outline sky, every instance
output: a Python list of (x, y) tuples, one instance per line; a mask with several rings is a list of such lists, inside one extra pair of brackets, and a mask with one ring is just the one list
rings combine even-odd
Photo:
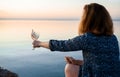
[(0, 0), (0, 18), (80, 18), (82, 15), (82, 11), (84, 10), (82, 10), (85, 4), (94, 3), (98, 3), (103, 5), (107, 8), (110, 13), (110, 15), (114, 18), (120, 18), (120, 7), (119, 3), (120, 5), (120, 0)]

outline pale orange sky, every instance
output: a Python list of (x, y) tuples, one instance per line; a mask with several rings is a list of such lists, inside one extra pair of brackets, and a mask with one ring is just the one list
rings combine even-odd
[(120, 5), (118, 4), (120, 4), (120, 0), (0, 0), (0, 18), (21, 18), (19, 17), (26, 18), (80, 18), (82, 14), (82, 9), (84, 5), (90, 3), (94, 2), (99, 3), (105, 6), (108, 10), (113, 18), (118, 17), (120, 17), (120, 8), (119, 10)]
[(78, 10), (78, 12), (74, 12), (77, 11), (73, 9), (72, 11), (70, 10), (66, 11), (62, 10), (54, 10), (54, 12), (50, 11), (40, 11), (42, 12), (38, 11), (29, 11), (25, 12), (25, 11), (20, 12), (8, 11), (0, 11), (0, 18), (22, 18), (20, 17), (27, 18), (53, 18), (66, 17), (68, 18), (71, 17), (69, 18), (73, 17), (71, 18), (78, 17), (79, 15), (79, 18), (81, 14)]

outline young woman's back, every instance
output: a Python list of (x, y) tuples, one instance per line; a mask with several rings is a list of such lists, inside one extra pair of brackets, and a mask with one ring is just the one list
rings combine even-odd
[[(83, 46), (83, 55), (84, 59), (83, 72), (83, 77), (109, 77), (109, 76), (112, 77), (119, 77), (119, 75), (116, 75), (119, 74), (120, 71), (117, 69), (120, 67), (119, 60), (119, 51), (117, 37), (116, 39), (115, 35), (109, 36), (97, 36), (91, 33), (86, 33), (84, 36), (84, 42), (82, 46)], [(92, 76), (89, 76), (90, 75)]]

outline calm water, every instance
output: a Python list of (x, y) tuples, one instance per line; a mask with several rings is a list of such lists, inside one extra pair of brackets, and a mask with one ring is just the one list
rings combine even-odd
[[(43, 48), (39, 48), (34, 50), (32, 50), (32, 44), (31, 46), (32, 40), (30, 36), (31, 30), (33, 29), (39, 33), (40, 35), (40, 36), (39, 40), (46, 41), (50, 40), (51, 39), (68, 39), (73, 37), (77, 35), (77, 30), (79, 22), (80, 21), (12, 21), (14, 20), (9, 21), (5, 21), (1, 20), (0, 23), (0, 66), (10, 70), (18, 74), (19, 76), (20, 77), (64, 77), (64, 67), (65, 65), (64, 56), (72, 56), (76, 58), (77, 59), (82, 59), (81, 51), (75, 52), (51, 52), (48, 50)], [(114, 21), (114, 25), (115, 33), (120, 40), (120, 21)]]

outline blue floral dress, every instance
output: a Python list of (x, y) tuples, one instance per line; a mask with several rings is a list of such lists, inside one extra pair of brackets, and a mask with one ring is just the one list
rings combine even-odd
[(80, 72), (80, 73), (79, 77), (120, 77), (120, 69), (119, 52), (118, 41), (115, 35), (109, 36), (97, 36), (91, 33), (85, 33), (84, 35), (78, 36), (72, 39), (66, 40), (51, 40), (50, 39), (49, 44), (51, 51), (60, 51), (64, 52), (71, 51), (77, 51), (82, 50), (84, 63)]

